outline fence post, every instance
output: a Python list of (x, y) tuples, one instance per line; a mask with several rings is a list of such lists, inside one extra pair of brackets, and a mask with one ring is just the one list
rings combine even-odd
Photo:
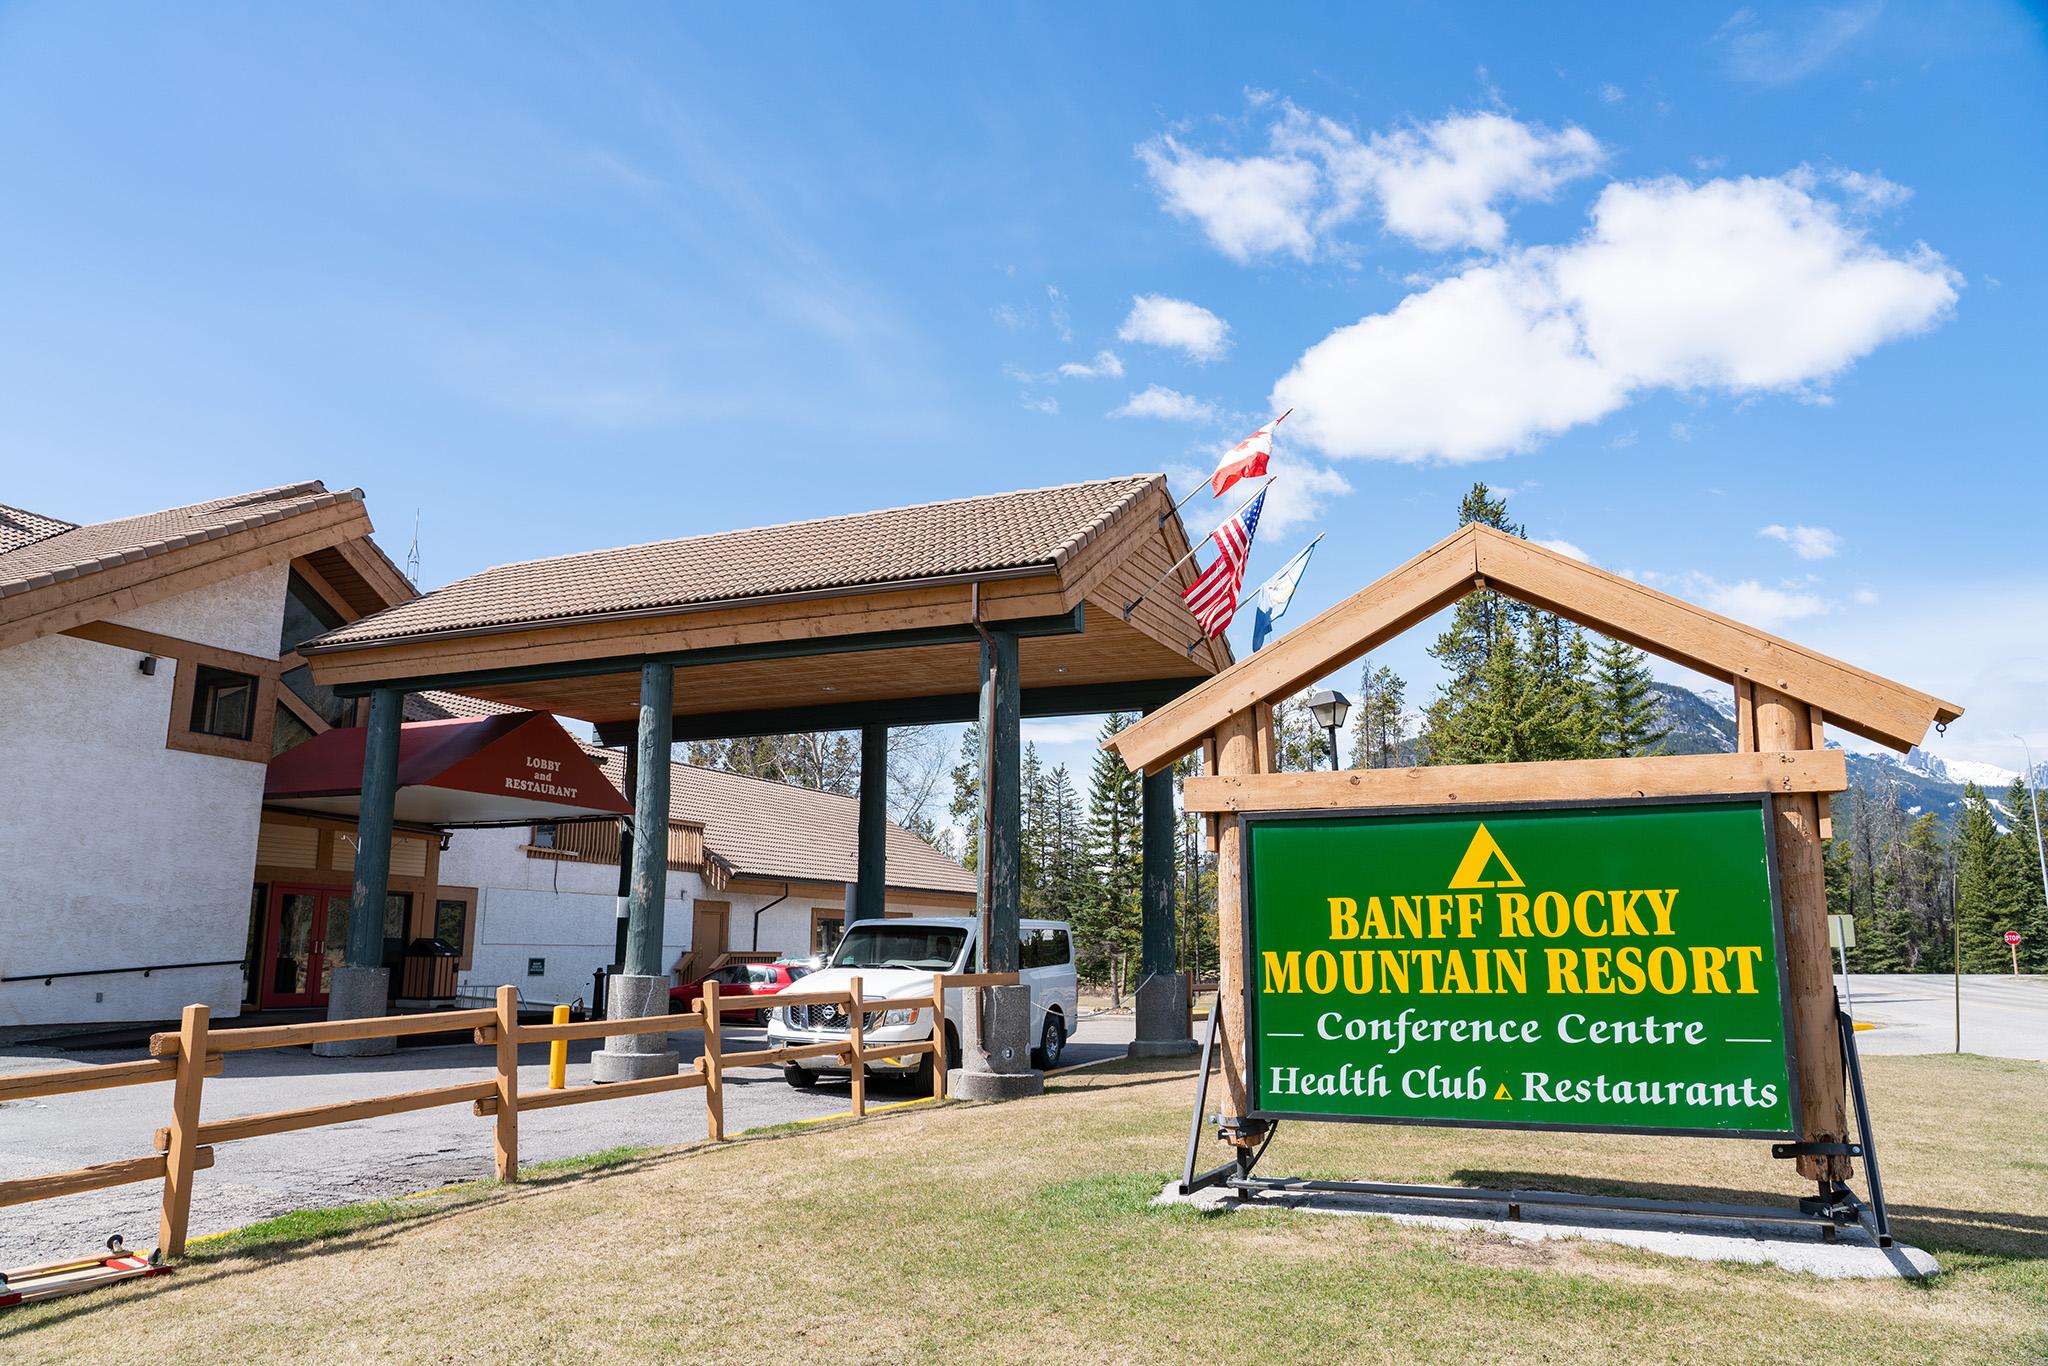
[[(550, 1053), (548, 1087), (552, 1090), (566, 1089), (566, 1074), (568, 1047), (566, 1040), (556, 1039), (550, 1043)], [(566, 1004), (557, 1004), (553, 1009), (552, 1022), (558, 1025), (570, 1023), (570, 1007)]]
[(180, 1050), (174, 1082), (162, 1198), (158, 1245), (166, 1259), (182, 1256), (185, 1250), (194, 1173), (194, 1162), (209, 1033), (210, 1008), (202, 1003), (185, 1006), (179, 1032)]
[(934, 1101), (942, 1101), (946, 1094), (946, 1074), (949, 1063), (945, 1045), (945, 974), (934, 974), (932, 1037), (933, 1053), (933, 1072), (932, 1093)]
[(855, 1118), (862, 1118), (865, 1114), (865, 1064), (863, 1060), (865, 1015), (862, 979), (857, 974), (849, 981), (849, 1051), (851, 1106)]
[(706, 1077), (707, 1139), (715, 1142), (724, 1140), (722, 1044), (722, 1022), (719, 1007), (719, 983), (707, 980), (703, 985), (699, 1008), (704, 1018), (703, 1033), (703, 1051), (698, 1062)]
[(502, 1182), (516, 1182), (518, 1178), (517, 1112), (518, 1102), (518, 1019), (516, 987), (502, 984), (496, 995), (497, 1033), (495, 1054), (497, 1099), (494, 1146), (496, 1175)]

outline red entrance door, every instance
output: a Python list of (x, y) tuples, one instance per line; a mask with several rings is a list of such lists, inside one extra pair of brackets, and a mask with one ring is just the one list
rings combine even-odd
[(326, 1004), (333, 968), (344, 961), (350, 893), (345, 889), (280, 884), (272, 888), (268, 917), (268, 952), (260, 983), (258, 1005), (267, 1008), (314, 1007)]

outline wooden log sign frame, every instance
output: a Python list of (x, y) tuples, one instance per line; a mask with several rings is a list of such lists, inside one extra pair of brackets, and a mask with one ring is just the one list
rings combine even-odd
[[(1352, 814), (1426, 808), (1506, 807), (1764, 794), (1783, 916), (1786, 1003), (1796, 1078), (1796, 1141), (1773, 1148), (1820, 1186), (1820, 1199), (1801, 1202), (1804, 1213), (1833, 1227), (1856, 1208), (1845, 1184), (1869, 1141), (1861, 1094), (1856, 1095), (1863, 1143), (1851, 1143), (1847, 1113), (1856, 1058), (1836, 1003), (1828, 942), (1822, 842), (1831, 836), (1828, 797), (1847, 788), (1846, 760), (1824, 744), (1827, 723), (1904, 751), (1962, 715), (1952, 704), (1486, 526), (1470, 525), (1105, 742), (1134, 770), (1151, 770), (1199, 749), (1206, 773), (1185, 782), (1184, 805), (1202, 816), (1216, 864), (1220, 987), (1212, 1028), (1223, 1088), (1222, 1136), (1237, 1149), (1235, 1181), (1254, 1185), (1250, 1167), (1272, 1134), (1270, 1123), (1254, 1118), (1246, 1070), (1245, 916), (1245, 820), (1251, 816), (1309, 812)], [(1272, 704), (1352, 663), (1396, 635), (1482, 588), (1491, 589), (1692, 669), (1730, 680), (1736, 700), (1736, 753), (1333, 772), (1278, 772)]]

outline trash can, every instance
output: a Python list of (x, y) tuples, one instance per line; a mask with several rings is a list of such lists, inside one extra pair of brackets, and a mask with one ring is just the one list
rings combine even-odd
[(456, 995), (460, 952), (441, 939), (421, 937), (411, 941), (404, 953), (401, 964), (401, 988), (398, 995), (406, 1000), (452, 1002)]

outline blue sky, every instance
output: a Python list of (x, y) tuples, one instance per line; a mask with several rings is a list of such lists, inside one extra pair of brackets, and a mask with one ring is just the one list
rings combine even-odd
[[(1940, 751), (2017, 766), (2013, 729), (2048, 753), (2048, 621), (2038, 560), (2045, 313), (2040, 226), (2048, 217), (2048, 45), (2021, 6), (1858, 4), (1780, 8), (1441, 6), (786, 7), (8, 6), (0, 12), (0, 500), (79, 520), (311, 477), (366, 489), (386, 547), (402, 558), (417, 510), (428, 585), (510, 559), (1139, 470), (1193, 474), (1280, 404), (1293, 402), (1254, 578), (1328, 532), (1291, 614), (1296, 623), (1442, 536), (1471, 480), (1506, 486), (1530, 534), (1966, 704)], [(1430, 688), (1426, 627), (1386, 652), (1422, 701)], [(1045, 727), (1059, 757), (1086, 764), (1075, 728)]]

